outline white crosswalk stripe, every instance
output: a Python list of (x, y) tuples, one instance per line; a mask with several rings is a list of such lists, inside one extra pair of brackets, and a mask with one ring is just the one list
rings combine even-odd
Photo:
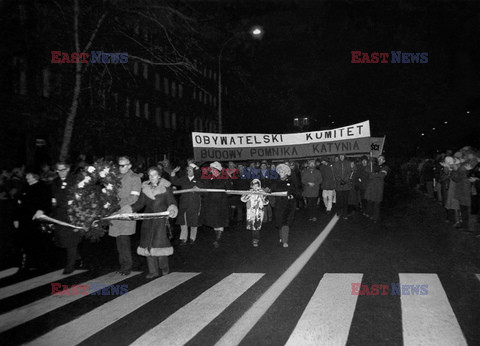
[(261, 278), (264, 274), (232, 274), (202, 294), (196, 299), (179, 310), (167, 319), (135, 341), (132, 345), (183, 345), (192, 338), (232, 303), (243, 293)]
[(311, 345), (345, 345), (347, 340), (354, 313), (358, 295), (352, 295), (351, 283), (360, 283), (362, 279), (363, 274), (325, 274), (309, 302), (288, 341), (286, 345), (291, 346), (302, 345), (306, 346)]
[(0, 279), (2, 279), (13, 275), (18, 272), (19, 268), (17, 267), (13, 267), (15, 268), (11, 268), (1, 271), (0, 272)]
[[(85, 297), (85, 295), (78, 294), (74, 295), (52, 295), (36, 301), (32, 303), (4, 314), (0, 315), (0, 332), (2, 332), (24, 323), (77, 300)], [(92, 280), (87, 281), (78, 285), (86, 285), (90, 288), (93, 283), (100, 283), (104, 285), (112, 285), (133, 276), (140, 274), (142, 272), (132, 272), (127, 276), (122, 276), (118, 275), (114, 276), (110, 274), (105, 275)], [(86, 289), (86, 293), (89, 294), (97, 290)]]
[[(287, 346), (300, 345), (346, 345), (349, 335), (359, 296), (352, 294), (352, 283), (362, 283), (363, 274), (359, 273), (346, 274), (326, 273), (319, 282), (312, 296), (306, 297), (304, 309), (286, 343)], [(259, 273), (234, 273), (227, 276), (163, 320), (150, 330), (144, 329), (131, 345), (182, 345), (192, 340), (240, 297), (248, 292), (265, 274)], [(428, 285), (428, 294), (400, 295), (401, 319), (397, 321), (403, 328), (403, 344), (408, 345), (468, 345), (441, 282), (436, 274), (411, 274), (399, 274), (399, 285)], [(106, 302), (86, 313), (58, 326), (33, 340), (27, 339), (29, 345), (75, 345), (81, 343), (124, 318), (127, 322), (131, 314), (140, 308), (152, 303), (157, 298), (168, 292), (185, 289), (183, 285), (201, 273), (174, 272), (166, 276), (147, 282), (123, 295)], [(0, 315), (0, 332), (7, 332), (11, 329), (60, 308), (86, 296), (80, 295), (62, 295), (41, 298), (34, 302)], [(87, 281), (78, 285), (88, 285), (95, 283), (110, 285), (131, 278), (140, 272), (135, 272), (128, 276), (115, 276), (108, 274)], [(30, 290), (47, 280), (44, 277), (28, 280)], [(226, 334), (216, 336), (222, 339)], [(379, 295), (377, 299), (387, 299)], [(120, 332), (118, 339), (123, 338)]]
[(116, 299), (111, 301), (92, 311), (74, 320), (55, 329), (32, 342), (31, 345), (75, 345), (81, 342), (127, 315), (156, 298), (199, 274), (200, 273), (183, 273), (176, 272), (152, 281)]
[(451, 307), (447, 296), (437, 275), (435, 274), (399, 274), (401, 288), (404, 285), (427, 285), (427, 292), (420, 292), (425, 294), (401, 294), (402, 319), (404, 345), (455, 345), (459, 346), (467, 344), (455, 315)]
[(76, 275), (87, 271), (85, 270), (76, 270), (70, 274), (63, 274), (63, 269), (39, 276), (25, 281), (20, 282), (16, 284), (1, 288), (0, 291), (0, 299), (4, 299), (11, 296), (48, 284), (52, 282), (56, 282), (67, 277)]

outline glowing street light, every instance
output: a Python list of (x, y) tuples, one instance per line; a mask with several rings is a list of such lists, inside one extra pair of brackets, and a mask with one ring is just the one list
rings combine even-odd
[(256, 39), (261, 39), (263, 37), (264, 33), (263, 28), (260, 26), (253, 26), (250, 30), (250, 32), (253, 38)]

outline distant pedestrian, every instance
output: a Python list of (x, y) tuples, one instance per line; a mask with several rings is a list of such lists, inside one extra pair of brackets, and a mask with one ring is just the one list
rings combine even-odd
[(320, 186), (322, 182), (322, 176), (319, 170), (315, 166), (315, 160), (309, 160), (307, 169), (301, 172), (301, 180), (303, 187), (303, 196), (306, 200), (307, 207), (309, 220), (314, 222), (317, 221), (317, 200), (319, 196)]
[(344, 219), (348, 219), (348, 199), (349, 193), (352, 187), (351, 180), (352, 169), (349, 161), (344, 159), (346, 155), (340, 154), (337, 161), (333, 164), (333, 168), (335, 176), (336, 184), (337, 212), (338, 215), (343, 217)]
[(374, 171), (370, 173), (370, 177), (369, 181), (367, 185), (366, 194), (366, 198), (368, 203), (367, 214), (375, 223), (380, 221), (380, 205), (383, 200), (384, 186), (384, 182), (385, 178), (390, 171), (389, 167), (386, 164), (386, 160), (383, 155), (378, 157), (378, 165)]
[(337, 203), (336, 202), (336, 193), (335, 189), (336, 185), (335, 177), (333, 169), (333, 165), (324, 158), (321, 161), (320, 171), (322, 176), (322, 185), (321, 183), (323, 201), (326, 209), (326, 213), (329, 214), (332, 212), (333, 204)]

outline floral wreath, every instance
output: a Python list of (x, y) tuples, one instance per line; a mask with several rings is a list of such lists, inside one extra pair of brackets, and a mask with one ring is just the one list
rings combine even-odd
[(110, 223), (107, 221), (98, 221), (102, 218), (110, 215), (119, 210), (119, 202), (118, 193), (121, 183), (120, 173), (117, 167), (111, 162), (97, 161), (91, 166), (86, 167), (76, 178), (74, 188), (70, 189), (67, 196), (68, 204), (68, 215), (71, 223), (76, 226), (84, 227), (85, 231), (83, 231), (86, 238), (93, 240), (97, 240), (104, 235), (106, 227)]

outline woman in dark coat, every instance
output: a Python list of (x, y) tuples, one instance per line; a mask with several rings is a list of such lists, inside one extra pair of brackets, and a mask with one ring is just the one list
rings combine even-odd
[(284, 164), (279, 164), (276, 169), (280, 177), (271, 184), (271, 192), (278, 192), (287, 191), (288, 193), (287, 197), (282, 197), (274, 196), (274, 212), (275, 226), (279, 229), (280, 243), (283, 243), (283, 247), (288, 247), (288, 240), (289, 230), (293, 222), (296, 208), (296, 202), (295, 198), (300, 194), (297, 187), (289, 178), (291, 172), (290, 167)]
[[(186, 244), (188, 236), (188, 228), (190, 227), (191, 230), (190, 235), (190, 243), (194, 243), (196, 239), (197, 231), (199, 224), (199, 217), (201, 201), (201, 193), (191, 192), (180, 194), (179, 212), (175, 224), (180, 225), (181, 229), (180, 239), (182, 245)], [(177, 186), (181, 187), (182, 190), (195, 188), (200, 188), (203, 186), (201, 181), (198, 176), (195, 176), (195, 171), (193, 167), (189, 166), (187, 168), (187, 176), (177, 177), (176, 173), (180, 170), (180, 166), (174, 169), (171, 174), (172, 183)]]
[[(224, 228), (229, 226), (229, 206), (227, 194), (220, 192), (208, 192), (204, 194), (200, 215), (200, 224), (208, 226), (215, 230), (215, 238), (214, 245), (217, 249), (219, 246), (219, 241), (222, 235)], [(210, 164), (212, 176), (212, 178), (208, 180), (203, 180), (204, 188), (211, 189), (229, 189), (229, 180), (219, 179), (222, 169), (222, 165), (217, 161)]]
[[(169, 271), (168, 256), (173, 254), (173, 248), (168, 237), (166, 227), (167, 218), (160, 218), (156, 219), (142, 220), (140, 245), (137, 249), (137, 253), (142, 256), (146, 256), (149, 273), (146, 278), (151, 279), (159, 276), (159, 269), (161, 269), (163, 275), (167, 275)], [(121, 212), (126, 213), (137, 212), (144, 208), (144, 213), (153, 213), (169, 211), (171, 219), (177, 216), (178, 211), (171, 187), (171, 183), (165, 179), (161, 178), (161, 171), (157, 166), (149, 168), (148, 172), (149, 180), (142, 184), (142, 190), (139, 198), (133, 205), (122, 207)]]

